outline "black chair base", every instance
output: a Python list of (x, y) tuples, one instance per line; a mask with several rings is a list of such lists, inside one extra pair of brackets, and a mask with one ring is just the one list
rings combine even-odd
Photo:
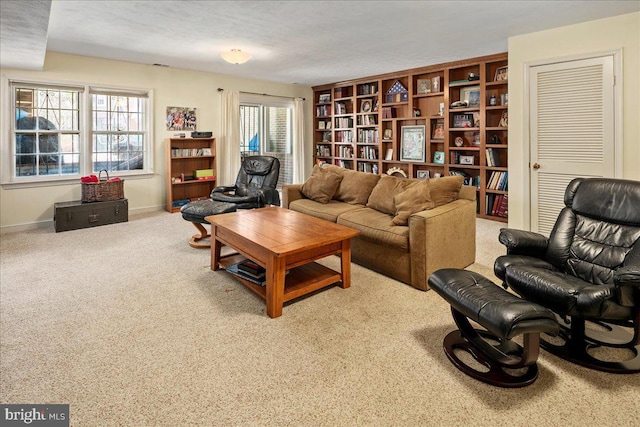
[(236, 204), (220, 202), (209, 200), (203, 200), (195, 201), (181, 207), (181, 213), (184, 219), (191, 222), (201, 234), (192, 235), (189, 241), (189, 245), (194, 248), (201, 249), (211, 247), (210, 241), (201, 242), (201, 240), (208, 238), (210, 234), (202, 224), (209, 224), (205, 219), (205, 217), (224, 213), (235, 212), (237, 208)]
[[(482, 352), (458, 330), (454, 330), (445, 337), (443, 344), (444, 352), (456, 368), (473, 378), (491, 385), (507, 388), (516, 388), (528, 386), (538, 378), (538, 368), (536, 363), (526, 366), (524, 372), (511, 374), (506, 370), (522, 370), (498, 362), (494, 359), (484, 356)], [(525, 349), (512, 341), (507, 341), (498, 345), (501, 352), (512, 355), (515, 361), (522, 360)], [(467, 352), (480, 364), (486, 367), (488, 371), (484, 372), (476, 369), (466, 363), (456, 355), (456, 350)], [(496, 340), (498, 339), (485, 331), (475, 329), (477, 335), (487, 340)]]
[[(592, 369), (609, 373), (622, 374), (640, 373), (640, 344), (633, 345), (632, 335), (615, 325), (597, 322), (602, 326), (611, 330), (609, 334), (592, 330), (588, 335), (586, 332), (584, 319), (572, 318), (570, 327), (561, 327), (559, 336), (565, 343), (560, 345), (552, 343), (541, 337), (540, 344), (543, 349), (556, 356), (573, 363)], [(633, 353), (633, 357), (626, 360), (615, 361), (601, 360), (592, 355), (589, 351), (601, 347), (616, 349), (625, 349)], [(627, 340), (623, 339), (626, 335)]]

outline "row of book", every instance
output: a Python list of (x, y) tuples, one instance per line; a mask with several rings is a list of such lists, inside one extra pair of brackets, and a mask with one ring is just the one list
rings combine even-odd
[[(463, 177), (464, 178), (463, 183), (463, 185), (472, 186), (479, 188), (480, 186), (480, 177), (479, 175), (475, 176), (469, 176), (465, 173), (461, 171), (454, 171), (456, 170), (448, 172), (450, 176), (454, 176), (458, 175)], [(426, 177), (429, 177), (428, 173)]]
[(378, 152), (377, 148), (371, 147), (361, 147), (360, 150), (360, 158), (365, 159), (376, 160), (378, 157)]
[(487, 166), (492, 167), (502, 167), (499, 155), (499, 153), (497, 149), (491, 148), (486, 148), (486, 158)]
[(491, 190), (495, 190), (508, 191), (508, 172), (504, 171), (493, 171), (490, 176), (487, 183), (486, 188)]
[(346, 104), (342, 102), (336, 102), (335, 105), (336, 111), (335, 109), (335, 114), (339, 115), (342, 114), (347, 114), (347, 111)]
[(377, 129), (371, 130), (373, 129), (359, 129), (357, 134), (358, 136), (358, 141), (364, 143), (378, 143), (379, 141), (379, 132)]
[(332, 156), (331, 155), (331, 146), (327, 145), (318, 145), (316, 148), (317, 156), (328, 157)]
[(362, 116), (358, 116), (357, 121), (358, 125), (362, 126), (377, 125), (376, 120), (377, 116), (373, 115), (364, 115)]
[(335, 118), (335, 127), (338, 128), (352, 128), (353, 126), (353, 118), (349, 117), (337, 117), (339, 118)]
[(211, 148), (185, 148), (171, 147), (171, 157), (188, 157), (207, 156), (211, 156), (212, 154)]
[(353, 131), (349, 130), (345, 131), (337, 131), (335, 134), (335, 142), (352, 143), (353, 141)]
[(331, 105), (318, 105), (316, 109), (316, 116), (321, 117), (325, 116), (324, 117), (332, 115), (331, 114)]
[(488, 194), (486, 197), (486, 206), (487, 214), (494, 216), (508, 218), (508, 194)]
[(377, 94), (378, 92), (378, 88), (377, 84), (363, 84), (358, 86), (358, 89), (359, 95), (370, 95)]

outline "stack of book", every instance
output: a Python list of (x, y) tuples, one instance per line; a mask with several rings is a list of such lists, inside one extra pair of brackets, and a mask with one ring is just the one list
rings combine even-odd
[(226, 268), (227, 271), (241, 278), (261, 286), (265, 286), (266, 282), (266, 271), (263, 267), (248, 259), (239, 262), (228, 266)]

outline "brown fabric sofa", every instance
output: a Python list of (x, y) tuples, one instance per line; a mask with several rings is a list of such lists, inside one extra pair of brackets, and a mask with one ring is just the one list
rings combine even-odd
[(330, 165), (321, 168), (316, 166), (312, 175), (304, 184), (284, 185), (283, 190), (283, 207), (359, 230), (362, 234), (352, 240), (352, 261), (422, 290), (428, 290), (428, 277), (434, 271), (443, 268), (463, 268), (475, 262), (476, 188), (462, 185), (462, 177), (446, 177), (428, 180), (415, 180), (353, 171)]

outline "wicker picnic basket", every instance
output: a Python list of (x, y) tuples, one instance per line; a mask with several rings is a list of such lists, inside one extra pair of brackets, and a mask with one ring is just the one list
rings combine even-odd
[[(101, 170), (99, 173), (99, 182), (81, 183), (82, 189), (82, 193), (81, 202), (91, 202), (112, 201), (122, 199), (124, 198), (124, 180), (121, 179), (116, 181), (109, 181), (108, 170)], [(106, 173), (106, 179), (102, 179), (102, 172)]]

